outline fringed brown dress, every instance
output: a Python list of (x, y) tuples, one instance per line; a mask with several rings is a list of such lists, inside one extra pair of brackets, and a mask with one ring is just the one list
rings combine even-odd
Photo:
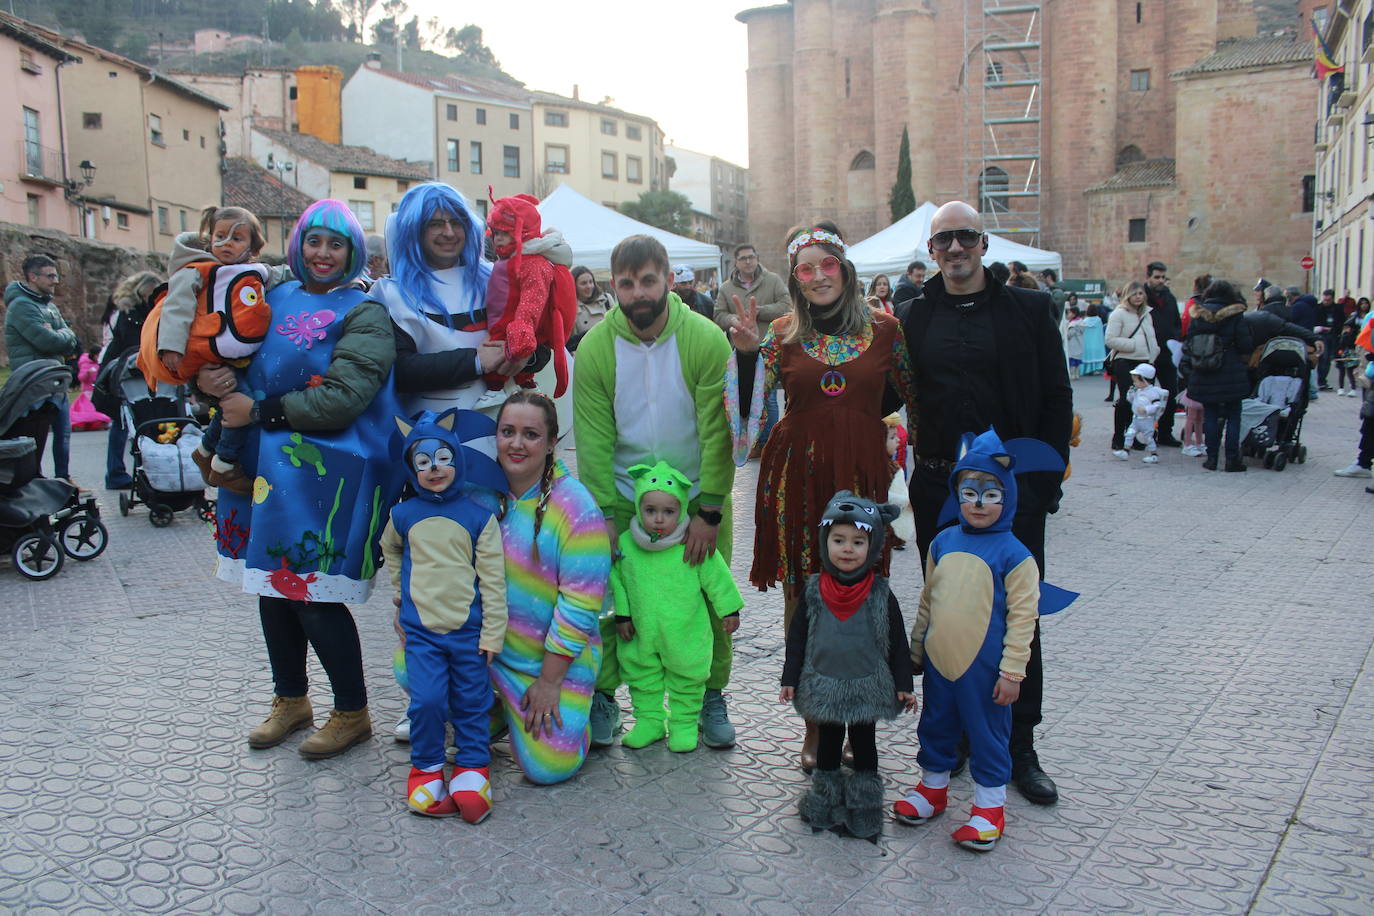
[[(911, 363), (898, 319), (875, 311), (871, 323), (858, 335), (814, 334), (796, 343), (780, 343), (793, 319), (790, 315), (776, 320), (761, 342), (765, 398), (781, 387), (786, 399), (786, 412), (772, 431), (761, 456), (756, 508), (754, 560), (749, 580), (762, 591), (781, 583), (789, 599), (798, 597), (809, 576), (820, 571), (818, 525), (825, 506), (837, 491), (847, 489), (880, 503), (885, 502), (891, 481), (882, 408), (885, 387), (890, 383), (908, 407), (909, 421), (914, 419), (915, 391)], [(878, 574), (887, 575), (890, 549), (885, 548)]]

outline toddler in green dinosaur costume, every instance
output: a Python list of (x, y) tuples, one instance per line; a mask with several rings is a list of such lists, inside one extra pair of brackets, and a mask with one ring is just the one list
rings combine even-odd
[(689, 520), (687, 510), (692, 482), (662, 460), (655, 465), (637, 465), (627, 469), (635, 484), (636, 515), (619, 541), (620, 558), (612, 568), (611, 583), (615, 604), (620, 660), (637, 724), (621, 740), (626, 747), (641, 748), (667, 737), (670, 750), (681, 753), (697, 748), (698, 721), (712, 656), (711, 612), (719, 615), (726, 634), (736, 632), (743, 600), (719, 551), (695, 568), (685, 563), (683, 543)]

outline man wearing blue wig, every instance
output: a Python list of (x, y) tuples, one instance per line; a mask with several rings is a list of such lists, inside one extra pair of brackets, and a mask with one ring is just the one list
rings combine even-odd
[(522, 367), (505, 367), (502, 346), (484, 346), (488, 335), (485, 302), (492, 264), (483, 258), (484, 226), (458, 190), (437, 181), (412, 186), (386, 224), (386, 238), (391, 274), (374, 285), (371, 296), (386, 305), (395, 329), (397, 356), (395, 378), (406, 412), (413, 414), (423, 410), (470, 409), (486, 389), (480, 377), (495, 370), (510, 375)]

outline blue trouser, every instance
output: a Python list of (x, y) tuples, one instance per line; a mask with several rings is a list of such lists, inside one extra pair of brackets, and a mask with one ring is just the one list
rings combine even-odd
[(229, 428), (222, 425), (220, 412), (217, 410), (207, 426), (202, 442), (204, 449), (228, 463), (236, 463), (246, 442), (251, 426)]
[(1207, 458), (1216, 459), (1221, 441), (1223, 423), (1225, 428), (1225, 456), (1228, 461), (1239, 461), (1241, 405), (1240, 399), (1216, 403), (1204, 403), (1204, 440)]
[(111, 422), (108, 430), (107, 449), (107, 462), (105, 483), (107, 487), (128, 481), (129, 477), (124, 458), (124, 453), (128, 439), (128, 430), (124, 423), (123, 410), (115, 410), (111, 416)]
[(997, 706), (991, 698), (998, 675), (997, 670), (975, 661), (958, 681), (947, 680), (927, 661), (922, 683), (922, 707), (917, 733), (920, 748), (916, 760), (922, 768), (937, 772), (950, 772), (959, 760), (959, 742), (961, 734), (967, 734), (969, 742), (969, 770), (976, 784), (987, 787), (1004, 786), (1011, 777), (1010, 739), (1012, 720), (1012, 706)]
[(493, 693), (485, 658), (479, 653), (480, 615), (450, 634), (439, 634), (404, 620), (406, 670), (411, 701), (408, 710), (411, 727), (411, 758), (413, 766), (427, 770), (442, 766), (445, 761), (445, 722), (452, 722), (457, 750), (456, 765), (467, 768), (484, 767), (490, 763), (489, 722)]
[(54, 469), (54, 478), (70, 478), (70, 450), (71, 428), (68, 397), (63, 394), (57, 404), (57, 410), (52, 422), (53, 439), (52, 450)]
[(764, 401), (764, 414), (763, 425), (758, 442), (761, 447), (766, 442), (773, 428), (780, 418), (780, 411), (777, 392), (773, 391)]

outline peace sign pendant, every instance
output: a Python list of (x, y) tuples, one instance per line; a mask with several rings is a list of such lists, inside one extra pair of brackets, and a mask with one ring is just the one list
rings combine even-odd
[(838, 397), (844, 393), (847, 383), (845, 376), (838, 370), (833, 369), (826, 372), (822, 377), (819, 384), (822, 392), (829, 397)]

